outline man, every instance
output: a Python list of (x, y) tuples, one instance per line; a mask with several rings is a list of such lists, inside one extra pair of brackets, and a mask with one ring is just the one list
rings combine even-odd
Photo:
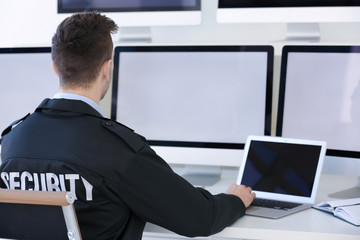
[(73, 191), (77, 198), (75, 205), (81, 232), (84, 239), (140, 239), (146, 222), (154, 223), (182, 235), (191, 236), (207, 236), (218, 232), (233, 223), (240, 217), (244, 215), (245, 209), (255, 197), (250, 188), (233, 184), (229, 188), (226, 194), (213, 195), (203, 189), (194, 187), (173, 172), (169, 166), (150, 148), (145, 139), (121, 124), (104, 117), (98, 104), (108, 90), (111, 79), (113, 45), (110, 34), (117, 30), (116, 24), (105, 16), (94, 13), (77, 13), (64, 20), (58, 27), (52, 41), (52, 51), (53, 67), (60, 80), (60, 89), (53, 99), (45, 99), (34, 112), (5, 130), (2, 135), (2, 158), (0, 188), (25, 189), (45, 191)]

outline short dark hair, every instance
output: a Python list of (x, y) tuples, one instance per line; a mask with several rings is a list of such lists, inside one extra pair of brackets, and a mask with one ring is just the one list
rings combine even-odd
[(99, 73), (101, 67), (104, 62), (112, 58), (113, 44), (111, 37), (111, 33), (117, 32), (118, 28), (114, 21), (98, 12), (84, 12), (80, 13), (76, 13), (62, 21), (58, 27), (52, 39), (52, 59), (58, 71), (61, 85), (80, 87), (87, 88), (93, 83)]

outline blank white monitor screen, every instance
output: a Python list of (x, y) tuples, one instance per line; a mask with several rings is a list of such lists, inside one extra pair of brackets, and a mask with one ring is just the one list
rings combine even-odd
[(158, 46), (156, 47), (116, 47), (115, 52), (115, 64), (113, 88), (112, 118), (126, 125), (147, 138), (151, 144), (161, 146), (178, 146), (201, 147), (228, 148), (242, 149), (248, 135), (270, 135), (271, 121), (272, 77), (273, 48), (269, 46), (233, 46), (229, 47), (221, 46)]
[(327, 142), (328, 149), (327, 154), (335, 156), (356, 157), (360, 157), (360, 46), (285, 46), (283, 50), (281, 76), (277, 133), (278, 136), (323, 140)]
[(29, 113), (33, 112), (43, 99), (51, 97), (58, 91), (59, 81), (51, 66), (51, 57), (50, 48), (2, 48), (0, 51), (0, 71), (1, 75), (0, 86), (0, 133), (11, 123)]

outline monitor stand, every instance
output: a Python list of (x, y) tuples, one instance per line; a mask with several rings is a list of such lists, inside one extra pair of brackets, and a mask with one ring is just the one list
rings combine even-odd
[(219, 166), (207, 166), (189, 165), (185, 165), (185, 171), (183, 175), (181, 176), (193, 185), (197, 187), (203, 187), (212, 186), (220, 180), (221, 176), (221, 167)]
[(320, 40), (320, 28), (318, 23), (287, 23), (287, 26), (286, 41), (300, 41), (315, 42), (319, 42)]
[(342, 190), (338, 192), (332, 193), (327, 196), (338, 199), (359, 198), (360, 196), (360, 175), (359, 177), (360, 169), (359, 158), (344, 157), (330, 156), (326, 156), (323, 168), (323, 172), (331, 174), (351, 176), (357, 177), (357, 182), (351, 187), (347, 189)]
[(120, 43), (150, 43), (152, 42), (152, 38), (151, 27), (120, 27), (119, 32), (119, 39), (118, 39)]
[(360, 175), (357, 179), (357, 183), (354, 187), (340, 191), (335, 193), (329, 194), (329, 197), (339, 199), (360, 198)]

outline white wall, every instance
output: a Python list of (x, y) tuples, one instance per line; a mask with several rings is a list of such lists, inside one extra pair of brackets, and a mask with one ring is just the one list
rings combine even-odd
[(56, 0), (0, 0), (0, 47), (10, 47), (33, 46), (49, 46), (51, 42), (51, 38), (55, 31), (57, 25), (62, 19), (56, 15), (57, 7)]

